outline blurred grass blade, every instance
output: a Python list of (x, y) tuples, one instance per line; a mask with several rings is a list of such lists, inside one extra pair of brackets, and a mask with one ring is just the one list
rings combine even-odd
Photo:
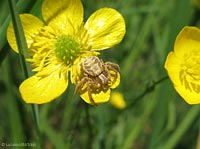
[[(6, 44), (0, 52), (0, 67), (3, 61), (6, 57), (8, 53), (10, 50), (9, 44), (7, 42)], [(2, 37), (1, 35), (0, 37)], [(1, 39), (0, 38), (0, 40), (1, 40)]]
[[(128, 149), (135, 145), (134, 143), (133, 145), (133, 142), (137, 143), (135, 141), (139, 135), (142, 131), (144, 127), (146, 124), (147, 118), (152, 112), (153, 111), (157, 101), (156, 98), (151, 99), (153, 100), (149, 100), (148, 105), (149, 106), (145, 108), (143, 113), (140, 118), (140, 120), (139, 118), (136, 124), (133, 128), (134, 129), (130, 130), (126, 137), (126, 138), (123, 144), (123, 149)], [(151, 95), (154, 96), (156, 95)]]
[[(63, 141), (63, 138), (62, 133), (59, 133), (55, 130), (54, 129), (50, 124), (49, 120), (48, 119), (48, 113), (50, 110), (50, 104), (45, 104), (42, 108), (40, 113), (40, 117), (42, 120), (40, 124), (41, 126), (41, 130), (43, 133), (50, 141), (51, 142), (55, 145), (55, 148), (61, 149), (68, 148), (66, 147), (67, 142)], [(65, 135), (65, 132), (64, 133)]]
[[(154, 21), (154, 16), (150, 14), (146, 17), (145, 21), (141, 27), (140, 32), (134, 44), (134, 46), (132, 50), (131, 48), (131, 53), (127, 56), (124, 62), (123, 66), (121, 70), (122, 74), (126, 74), (130, 73), (131, 69), (130, 69), (132, 65), (138, 56), (141, 52), (141, 51), (140, 50), (143, 49), (144, 50), (143, 46), (144, 46), (145, 41), (148, 40), (149, 37), (151, 32), (151, 26)], [(139, 50), (137, 49), (141, 49)]]
[[(0, 17), (0, 22), (2, 22), (2, 24), (0, 24), (0, 36), (1, 34), (0, 39), (0, 66), (2, 62), (8, 53), (9, 52), (9, 48), (6, 47), (8, 47), (6, 35), (7, 28), (9, 23), (11, 19), (10, 15), (8, 15), (9, 11), (8, 9), (3, 9), (7, 11), (4, 11), (2, 14), (2, 10), (1, 12), (1, 16), (4, 15), (2, 16), (4, 17)], [(19, 13), (21, 13), (29, 11), (29, 9), (33, 6), (34, 2), (34, 0), (19, 0), (17, 3), (17, 5), (19, 9)], [(3, 2), (5, 3), (1, 3), (1, 7), (6, 8), (7, 8), (8, 2), (6, 1)]]
[[(10, 135), (12, 142), (25, 142), (24, 137), (24, 132), (22, 128), (23, 126), (21, 122), (21, 117), (19, 111), (19, 109), (17, 105), (17, 101), (15, 95), (14, 97), (13, 88), (13, 83), (10, 69), (11, 67), (8, 57), (7, 58), (4, 62), (2, 66), (3, 66), (3, 73), (4, 71), (3, 79), (5, 83), (7, 95), (6, 93), (6, 100), (3, 101), (8, 103), (7, 104), (8, 106), (6, 107), (8, 114), (9, 126), (11, 130), (10, 133)], [(9, 132), (10, 131), (6, 132), (9, 133)]]
[(170, 149), (175, 148), (175, 147), (183, 135), (188, 129), (188, 128), (192, 126), (193, 123), (196, 118), (198, 119), (199, 118), (200, 106), (198, 105), (194, 105), (196, 106), (193, 106), (185, 116), (185, 117), (175, 131), (172, 135), (167, 138), (169, 138), (166, 142), (164, 146), (163, 144), (163, 149)]

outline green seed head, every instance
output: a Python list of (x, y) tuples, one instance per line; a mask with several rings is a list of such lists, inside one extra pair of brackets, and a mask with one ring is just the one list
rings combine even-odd
[(55, 48), (56, 56), (63, 61), (68, 65), (72, 64), (72, 63), (77, 57), (79, 53), (81, 48), (80, 45), (72, 36), (68, 35), (63, 35), (59, 37), (56, 41), (55, 45), (56, 49)]

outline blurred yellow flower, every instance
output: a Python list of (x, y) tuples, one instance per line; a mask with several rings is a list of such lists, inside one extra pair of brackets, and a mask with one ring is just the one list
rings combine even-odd
[(192, 0), (192, 2), (196, 5), (199, 10), (200, 8), (200, 0)]
[(122, 94), (119, 92), (112, 92), (111, 95), (110, 102), (115, 108), (120, 109), (124, 109), (126, 106), (125, 98), (124, 100), (123, 94)]
[[(84, 58), (93, 55), (98, 55), (98, 51), (112, 47), (123, 39), (125, 32), (125, 23), (123, 17), (116, 10), (109, 8), (103, 8), (98, 10), (91, 15), (84, 25), (83, 20), (83, 16), (84, 12), (82, 4), (80, 0), (45, 0), (42, 6), (42, 13), (44, 22), (32, 15), (28, 14), (21, 14), (20, 16), (29, 50), (30, 56), (27, 61), (32, 63), (32, 67), (35, 74), (21, 83), (19, 88), (24, 102), (40, 104), (48, 102), (58, 97), (67, 89), (68, 83), (68, 73), (71, 72), (71, 79), (72, 83), (76, 84), (80, 74), (78, 74), (80, 64)], [(12, 24), (11, 22), (7, 31), (7, 38), (10, 45), (14, 51), (18, 53), (18, 50)]]
[(176, 90), (185, 101), (190, 104), (196, 104), (200, 103), (200, 29), (199, 29), (195, 27), (184, 27), (180, 33), (178, 35), (176, 39), (174, 47), (174, 51), (171, 51), (168, 55), (165, 64), (165, 68), (167, 71), (170, 78), (173, 83)]

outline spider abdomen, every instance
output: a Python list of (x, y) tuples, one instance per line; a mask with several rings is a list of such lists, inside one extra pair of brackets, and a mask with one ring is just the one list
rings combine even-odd
[(83, 69), (88, 75), (96, 77), (95, 76), (101, 75), (100, 74), (102, 73), (103, 69), (102, 62), (98, 57), (94, 56), (91, 56), (87, 58), (83, 61), (82, 65), (83, 67)]
[(108, 78), (103, 74), (101, 74), (100, 73), (99, 78), (101, 81), (101, 82), (103, 85), (108, 84), (109, 80), (109, 78)]

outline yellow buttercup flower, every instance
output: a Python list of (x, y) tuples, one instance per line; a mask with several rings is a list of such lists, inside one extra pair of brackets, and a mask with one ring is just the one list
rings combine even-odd
[(115, 107), (118, 109), (124, 109), (126, 106), (126, 104), (123, 94), (119, 92), (112, 92), (111, 94), (110, 103)]
[[(28, 14), (21, 14), (20, 16), (29, 50), (30, 56), (26, 61), (31, 62), (33, 70), (35, 74), (21, 83), (19, 88), (23, 99), (28, 103), (35, 103), (39, 104), (48, 102), (58, 97), (67, 89), (68, 83), (68, 73), (71, 72), (71, 79), (72, 83), (76, 84), (79, 77), (80, 65), (83, 59), (89, 56), (93, 55), (95, 56), (99, 54), (97, 51), (112, 47), (117, 44), (123, 39), (125, 32), (125, 23), (123, 17), (115, 9), (109, 8), (103, 8), (98, 10), (91, 15), (84, 25), (83, 20), (83, 16), (84, 12), (82, 4), (80, 0), (45, 0), (42, 6), (42, 13), (44, 22), (32, 15)], [(10, 45), (14, 51), (18, 53), (18, 50), (12, 24), (11, 22), (7, 31), (7, 38)]]
[(174, 47), (174, 51), (171, 51), (168, 55), (165, 64), (165, 68), (167, 71), (170, 78), (173, 83), (176, 90), (185, 101), (190, 104), (196, 104), (200, 103), (200, 29), (199, 29), (195, 27), (184, 27), (180, 33), (178, 35), (176, 39)]

